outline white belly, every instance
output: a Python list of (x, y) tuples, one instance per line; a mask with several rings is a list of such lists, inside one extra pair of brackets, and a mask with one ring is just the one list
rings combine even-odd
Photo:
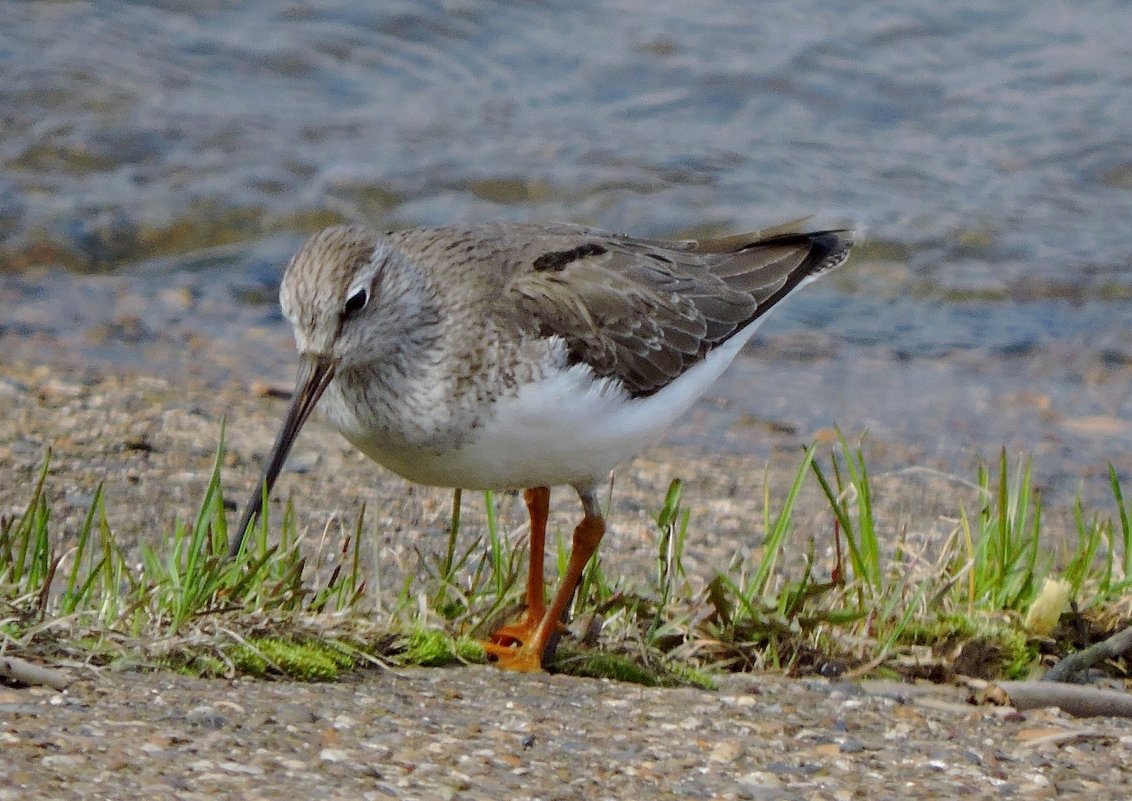
[(611, 469), (659, 441), (671, 426), (723, 372), (756, 328), (757, 322), (715, 350), (657, 394), (632, 400), (615, 380), (594, 380), (588, 367), (579, 364), (522, 387), (516, 395), (500, 399), (463, 441), (446, 445), (412, 445), (340, 425), (343, 434), (367, 456), (415, 483), (470, 489), (512, 489), (570, 484), (589, 487), (605, 481)]

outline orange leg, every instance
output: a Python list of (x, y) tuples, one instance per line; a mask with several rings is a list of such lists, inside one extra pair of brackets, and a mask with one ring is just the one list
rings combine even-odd
[(530, 518), (529, 567), (526, 597), (526, 610), (520, 621), (502, 626), (493, 632), (484, 646), (489, 653), (500, 656), (512, 651), (514, 647), (526, 641), (537, 628), (545, 612), (544, 566), (545, 536), (549, 506), (550, 489), (545, 486), (525, 490), (524, 495)]
[(543, 614), (532, 634), (524, 637), (519, 645), (503, 649), (496, 646), (487, 650), (497, 657), (499, 666), (505, 669), (530, 672), (540, 670), (542, 666), (542, 657), (551, 638), (558, 630), (561, 620), (575, 592), (585, 566), (596, 551), (605, 530), (605, 525), (592, 489), (578, 490), (585, 515), (574, 531), (572, 548), (566, 572), (550, 607)]

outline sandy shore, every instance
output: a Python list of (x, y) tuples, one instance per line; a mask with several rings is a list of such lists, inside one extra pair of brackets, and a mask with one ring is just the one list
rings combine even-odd
[[(1114, 720), (1079, 722), (1050, 711), (1022, 714), (966, 705), (961, 690), (944, 687), (878, 691), (870, 685), (764, 676), (731, 676), (720, 691), (661, 690), (560, 676), (515, 676), (484, 667), (360, 672), (337, 684), (207, 680), (71, 667), (80, 680), (62, 694), (40, 689), (0, 689), (4, 759), (0, 769), (0, 799), (279, 797), (447, 799), (698, 798), (858, 798), (888, 798), (965, 796), (973, 798), (1126, 797), (1132, 780), (1132, 723)], [(286, 387), (228, 385), (10, 361), (0, 367), (0, 514), (21, 512), (49, 447), (52, 453), (48, 490), (59, 547), (75, 535), (99, 482), (105, 486), (108, 521), (123, 542), (152, 541), (192, 514), (208, 478), (222, 424), (227, 421), (224, 487), (237, 504), (252, 487), (285, 405)], [(779, 498), (798, 462), (798, 443), (789, 434), (768, 430), (761, 454), (748, 458), (697, 454), (688, 449), (658, 448), (618, 472), (605, 557), (606, 571), (643, 577), (655, 568), (654, 516), (672, 476), (686, 479), (685, 503), (694, 513), (685, 565), (700, 580), (760, 542), (764, 469)], [(331, 517), (351, 521), (364, 501), (388, 581), (416, 568), (419, 556), (442, 548), (450, 509), (450, 491), (413, 486), (371, 464), (316, 420), (302, 436), (279, 487), (280, 498), (294, 497), (301, 526), (320, 536)], [(972, 488), (954, 477), (913, 469), (875, 476), (879, 516), (924, 542), (950, 531), (958, 502), (974, 502)], [(808, 485), (799, 503), (797, 530), (826, 543), (833, 523), (816, 488)], [(551, 527), (569, 532), (576, 512), (570, 493), (558, 492)], [(504, 497), (500, 515), (511, 534), (522, 533), (522, 503)], [(465, 501), (465, 527), (483, 526), (482, 501), (474, 494)]]

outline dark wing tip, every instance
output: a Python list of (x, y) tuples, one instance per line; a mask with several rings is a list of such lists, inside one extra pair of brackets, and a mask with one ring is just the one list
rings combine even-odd
[(844, 264), (853, 245), (853, 231), (846, 229), (832, 229), (812, 232), (779, 234), (753, 242), (749, 247), (760, 247), (787, 246), (808, 248), (808, 254), (794, 271), (801, 276), (816, 276)]
[(811, 252), (808, 261), (813, 266), (809, 274), (816, 275), (834, 269), (845, 262), (853, 245), (852, 232), (848, 230), (831, 230), (810, 234), (811, 240)]
[(780, 252), (783, 257), (776, 257), (744, 276), (737, 269), (724, 280), (736, 287), (740, 286), (757, 301), (757, 307), (749, 317), (736, 323), (729, 335), (712, 344), (716, 347), (764, 315), (801, 286), (838, 267), (846, 261), (853, 243), (851, 230), (833, 229), (809, 232), (783, 232), (755, 239), (733, 251), (741, 256), (750, 251), (757, 265), (757, 251)]

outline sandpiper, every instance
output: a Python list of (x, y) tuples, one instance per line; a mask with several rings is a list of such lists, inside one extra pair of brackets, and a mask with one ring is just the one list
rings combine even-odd
[[(799, 231), (794, 225), (719, 239), (667, 243), (643, 240), (577, 225), (496, 224), (483, 226), (422, 228), (382, 233), (355, 226), (333, 226), (313, 235), (294, 256), (283, 278), (279, 301), (293, 328), (300, 359), (294, 396), (263, 473), (230, 543), (234, 556), (278, 475), (293, 442), (316, 404), (343, 436), (373, 460), (415, 483), (467, 489), (523, 490), (530, 517), (530, 551), (526, 609), (521, 619), (496, 631), (485, 646), (503, 668), (536, 671), (606, 526), (595, 495), (613, 468), (655, 442), (728, 366), (770, 309), (803, 285), (844, 262), (852, 243), (846, 230)], [(583, 518), (575, 529), (568, 566), (548, 607), (543, 588), (543, 551), (551, 486), (572, 485), (581, 499)]]

